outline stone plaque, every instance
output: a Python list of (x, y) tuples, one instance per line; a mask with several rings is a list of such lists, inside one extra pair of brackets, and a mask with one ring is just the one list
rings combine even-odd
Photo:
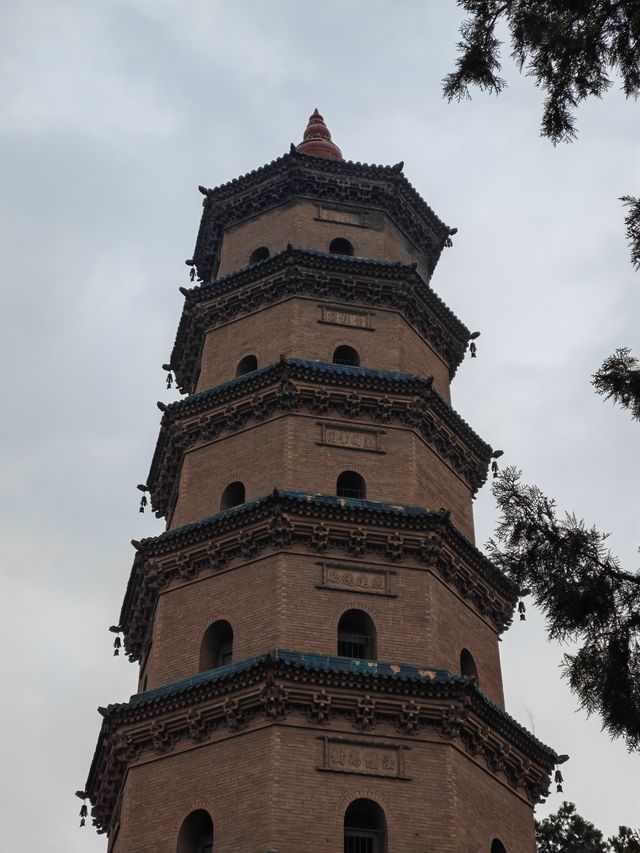
[(319, 739), (321, 746), (321, 761), (317, 770), (402, 779), (407, 780), (404, 770), (404, 754), (407, 749), (404, 745), (384, 744), (358, 741), (324, 736)]
[(321, 581), (317, 586), (321, 588), (395, 597), (391, 591), (391, 575), (396, 574), (390, 570), (369, 568), (339, 564), (330, 564), (322, 562), (321, 567)]
[(331, 306), (321, 305), (321, 318), (319, 322), (348, 327), (372, 330), (370, 312), (356, 310), (339, 306)]
[(323, 422), (318, 422), (321, 428), (321, 436), (319, 444), (350, 449), (384, 453), (380, 446), (380, 436), (384, 431), (375, 429), (353, 428), (342, 425), (330, 424)]
[(366, 227), (366, 213), (364, 217), (362, 213), (355, 211), (341, 210), (318, 206), (318, 213), (317, 218), (322, 220), (344, 224), (360, 226)]

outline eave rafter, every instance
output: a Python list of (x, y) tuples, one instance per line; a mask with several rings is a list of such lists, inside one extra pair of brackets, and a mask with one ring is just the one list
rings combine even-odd
[(126, 651), (131, 660), (138, 660), (144, 654), (150, 640), (150, 629), (158, 594), (170, 584), (186, 583), (204, 574), (215, 574), (234, 564), (240, 564), (265, 553), (301, 549), (313, 554), (347, 555), (352, 558), (366, 556), (394, 563), (405, 560), (434, 571), (500, 632), (511, 623), (517, 596), (516, 587), (451, 524), (448, 512), (427, 510), (417, 507), (398, 507), (380, 503), (289, 491), (282, 491), (136, 543), (137, 550), (119, 620)]
[(104, 718), (86, 789), (92, 802), (94, 824), (103, 832), (110, 828), (126, 771), (132, 763), (204, 743), (248, 728), (268, 724), (302, 723), (322, 731), (325, 725), (344, 719), (358, 734), (372, 732), (416, 740), (435, 737), (455, 744), (503, 780), (532, 805), (548, 792), (549, 776), (559, 757), (484, 696), (470, 680), (440, 670), (307, 654), (278, 649), (132, 697), (130, 702), (101, 709)]
[(178, 479), (184, 453), (199, 445), (216, 439), (227, 432), (243, 428), (246, 424), (262, 422), (280, 414), (305, 413), (354, 421), (365, 420), (380, 424), (413, 429), (463, 479), (473, 494), (485, 483), (492, 451), (436, 392), (431, 381), (409, 375), (291, 359), (277, 363), (207, 391), (184, 399), (167, 407), (163, 414), (159, 436), (146, 485), (150, 491), (153, 509), (159, 517), (171, 514), (176, 499)]
[(215, 273), (215, 267), (224, 230), (250, 217), (297, 198), (309, 198), (317, 201), (358, 206), (383, 211), (412, 242), (418, 251), (424, 255), (432, 273), (444, 247), (456, 231), (443, 223), (402, 173), (402, 164), (383, 166), (333, 160), (301, 154), (292, 149), (289, 153), (260, 168), (216, 188), (199, 187), (203, 195), (203, 212), (193, 257), (200, 278), (207, 283)]
[(243, 269), (210, 283), (183, 290), (185, 302), (169, 364), (175, 373), (178, 386), (183, 392), (191, 392), (194, 388), (204, 338), (206, 331), (288, 298), (298, 296), (390, 310), (400, 313), (432, 347), (448, 366), (450, 377), (454, 375), (465, 353), (470, 332), (420, 276), (414, 265), (353, 258), (290, 247), (283, 252), (263, 262)]

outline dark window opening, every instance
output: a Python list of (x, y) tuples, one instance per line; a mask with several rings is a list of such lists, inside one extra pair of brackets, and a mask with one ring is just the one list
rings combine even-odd
[(494, 839), (491, 846), (491, 853), (507, 853), (506, 849), (502, 843), (498, 839)]
[(477, 667), (474, 659), (471, 653), (467, 649), (463, 649), (460, 656), (460, 669), (462, 675), (469, 678), (478, 686), (479, 684), (479, 679)]
[(354, 250), (352, 244), (344, 238), (336, 238), (331, 241), (329, 248), (330, 253), (354, 256)]
[(177, 853), (213, 853), (213, 845), (214, 831), (212, 819), (207, 811), (200, 809), (189, 814), (183, 823), (178, 838)]
[(337, 496), (342, 497), (364, 499), (366, 498), (366, 486), (364, 478), (356, 472), (352, 471), (345, 471), (338, 476), (336, 488)]
[(249, 263), (251, 265), (267, 260), (270, 256), (270, 252), (268, 248), (264, 246), (260, 246), (253, 251), (250, 257)]
[(356, 609), (352, 609), (345, 612), (341, 617), (338, 624), (338, 656), (358, 659), (371, 660), (376, 659), (376, 631), (374, 622), (366, 612)]
[(224, 510), (243, 504), (245, 501), (245, 488), (243, 483), (239, 481), (234, 481), (225, 488), (222, 494), (220, 506), (220, 510)]
[(333, 355), (333, 363), (358, 367), (360, 366), (360, 360), (358, 352), (353, 347), (346, 345), (341, 345), (336, 348)]
[(237, 366), (235, 375), (237, 377), (253, 371), (257, 370), (258, 366), (257, 357), (252, 354), (243, 357)]
[(387, 853), (387, 832), (386, 821), (383, 809), (374, 801), (363, 798), (352, 802), (346, 810), (344, 821), (344, 853)]
[(231, 625), (225, 620), (220, 620), (213, 623), (206, 631), (201, 642), (199, 664), (199, 671), (204, 672), (231, 663), (233, 658), (233, 631)]

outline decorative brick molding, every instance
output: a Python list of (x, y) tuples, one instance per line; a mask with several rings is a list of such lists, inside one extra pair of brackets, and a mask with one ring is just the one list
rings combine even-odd
[(408, 559), (433, 570), (501, 632), (510, 624), (517, 599), (516, 586), (451, 525), (447, 511), (434, 512), (417, 507), (395, 507), (374, 502), (286, 491), (273, 494), (134, 544), (137, 550), (118, 623), (124, 634), (124, 646), (131, 661), (143, 657), (151, 641), (152, 618), (158, 594), (170, 584), (191, 581), (203, 572), (211, 574), (264, 553), (293, 547), (306, 549), (312, 554), (325, 554), (329, 549), (350, 557), (369, 555), (391, 562)]
[(293, 148), (290, 152), (266, 165), (230, 182), (214, 188), (199, 187), (204, 196), (202, 217), (193, 258), (200, 279), (208, 282), (214, 275), (222, 236), (225, 229), (243, 220), (299, 197), (313, 198), (319, 202), (344, 204), (384, 212), (428, 259), (431, 273), (435, 267), (443, 248), (450, 243), (450, 236), (457, 231), (443, 224), (402, 173), (402, 163), (392, 166), (369, 165), (347, 161), (339, 161), (301, 154)]
[(327, 300), (331, 306), (337, 301), (344, 306), (353, 302), (356, 309), (379, 308), (398, 312), (443, 359), (452, 378), (464, 356), (469, 341), (469, 331), (416, 271), (415, 265), (339, 256), (291, 247), (264, 262), (227, 275), (211, 283), (184, 290), (185, 302), (170, 360), (178, 386), (183, 392), (190, 393), (195, 387), (204, 337), (208, 331), (226, 323), (292, 297), (301, 296)]
[[(500, 775), (514, 791), (533, 805), (548, 792), (549, 776), (558, 756), (487, 699), (470, 680), (442, 671), (376, 662), (358, 662), (343, 658), (311, 655), (279, 649), (131, 697), (129, 702), (100, 709), (104, 718), (87, 785), (94, 823), (103, 832), (117, 821), (119, 797), (128, 767), (136, 762), (208, 742), (260, 725), (287, 725), (290, 714), (301, 714), (315, 725), (326, 725), (339, 716), (359, 732), (371, 730), (373, 725), (392, 724), (399, 733), (416, 741), (435, 738), (456, 744), (491, 773)], [(407, 779), (404, 763), (406, 744), (334, 734), (321, 735), (318, 770)], [(299, 727), (299, 716), (291, 721)]]
[[(147, 480), (153, 508), (161, 517), (169, 514), (176, 500), (179, 474), (184, 453), (192, 448), (249, 425), (262, 422), (281, 413), (336, 414), (348, 419), (344, 424), (321, 422), (320, 443), (356, 448), (356, 435), (362, 435), (360, 450), (383, 452), (380, 437), (385, 431), (376, 427), (352, 426), (347, 421), (357, 417), (369, 419), (375, 423), (412, 429), (464, 480), (474, 494), (486, 481), (492, 450), (440, 396), (429, 381), (399, 373), (378, 371), (293, 359), (288, 359), (172, 404), (164, 410), (160, 432)], [(332, 430), (332, 441), (327, 441), (327, 430)]]

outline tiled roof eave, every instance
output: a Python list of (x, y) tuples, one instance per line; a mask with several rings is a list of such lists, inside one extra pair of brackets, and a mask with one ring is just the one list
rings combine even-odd
[(435, 268), (441, 253), (455, 229), (446, 226), (420, 196), (397, 167), (374, 167), (347, 161), (336, 161), (302, 155), (294, 152), (283, 156), (270, 164), (220, 187), (211, 189), (199, 187), (204, 196), (203, 212), (193, 257), (200, 278), (208, 282), (215, 273), (216, 261), (224, 229), (248, 218), (296, 198), (309, 197), (328, 203), (382, 209), (425, 257), (431, 272)]
[[(185, 302), (169, 362), (174, 370), (180, 387), (184, 390), (190, 390), (205, 330), (203, 316), (229, 314), (230, 318), (242, 315), (245, 309), (240, 297), (248, 287), (252, 294), (257, 287), (261, 304), (297, 296), (308, 296), (332, 301), (361, 303), (363, 297), (370, 307), (378, 306), (403, 313), (409, 322), (416, 323), (421, 334), (428, 334), (429, 343), (448, 365), (450, 377), (454, 375), (464, 356), (469, 338), (469, 330), (420, 276), (413, 265), (387, 263), (369, 259), (357, 259), (291, 247), (264, 262), (239, 270), (213, 282), (184, 290)], [(329, 287), (325, 295), (321, 295), (317, 278), (318, 270), (328, 276)], [(342, 276), (349, 285), (336, 288), (334, 276)], [(397, 281), (397, 288), (389, 286)], [(350, 288), (354, 295), (349, 297)]]
[(103, 722), (87, 783), (87, 790), (92, 792), (100, 765), (104, 760), (104, 745), (110, 733), (124, 725), (139, 725), (148, 720), (192, 706), (214, 696), (227, 694), (234, 689), (237, 680), (250, 674), (254, 682), (269, 673), (286, 681), (289, 673), (295, 672), (296, 683), (322, 683), (331, 688), (361, 693), (363, 689), (374, 697), (381, 694), (388, 696), (410, 694), (413, 699), (456, 700), (472, 710), (483, 722), (549, 770), (555, 765), (558, 759), (557, 753), (534, 736), (477, 688), (469, 679), (426, 666), (391, 662), (365, 661), (284, 649), (274, 649), (249, 658), (132, 696), (129, 702), (111, 705), (102, 710)]
[[(333, 521), (339, 525), (358, 525), (374, 533), (377, 528), (390, 528), (420, 537), (427, 533), (436, 533), (502, 600), (499, 630), (503, 630), (510, 623), (518, 592), (517, 587), (456, 529), (449, 519), (449, 513), (408, 506), (396, 506), (364, 500), (338, 498), (334, 496), (283, 490), (163, 533), (136, 543), (136, 553), (121, 610), (119, 624), (125, 633), (125, 643), (131, 656), (127, 635), (137, 610), (138, 601), (146, 585), (145, 563), (148, 559), (157, 560), (186, 548), (190, 550), (221, 536), (237, 536), (249, 525), (268, 525), (276, 513), (285, 513), (295, 523), (311, 519), (323, 522)], [(139, 655), (137, 650), (132, 659)]]

